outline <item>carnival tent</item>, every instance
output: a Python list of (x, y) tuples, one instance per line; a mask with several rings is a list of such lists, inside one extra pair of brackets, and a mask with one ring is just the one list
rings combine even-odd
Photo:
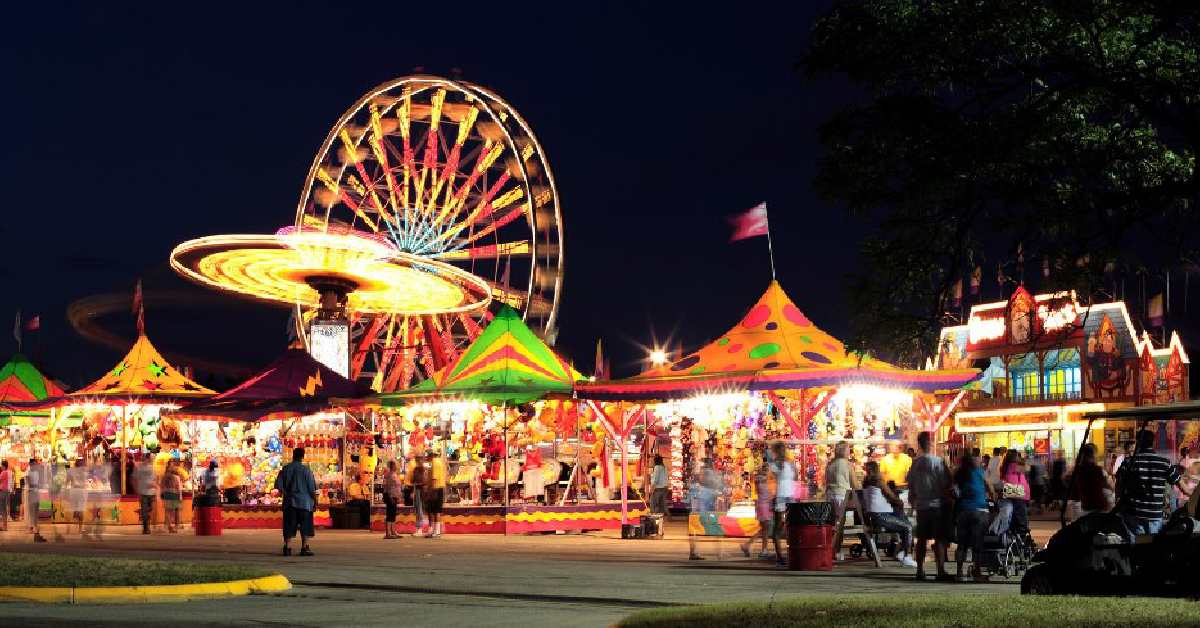
[(0, 403), (6, 402), (39, 401), (49, 398), (62, 397), (65, 393), (57, 384), (45, 377), (23, 354), (17, 353), (0, 369)]
[(847, 352), (843, 343), (814, 325), (794, 304), (777, 281), (773, 280), (763, 295), (737, 325), (711, 343), (671, 364), (649, 370), (637, 376), (624, 380), (579, 384), (578, 395), (583, 398), (604, 400), (678, 399), (706, 393), (725, 393), (752, 390), (806, 389), (857, 384), (911, 389), (929, 393), (956, 389), (978, 378), (978, 369), (936, 370), (913, 370), (900, 368), (871, 357)]
[(385, 405), (400, 405), (415, 398), (468, 398), (493, 405), (526, 403), (553, 394), (571, 395), (575, 384), (584, 377), (552, 350), (528, 328), (514, 309), (505, 305), (475, 340), (452, 362), (429, 379), (408, 390), (379, 396)]
[(68, 397), (101, 399), (110, 404), (119, 403), (120, 399), (137, 399), (144, 403), (149, 400), (180, 400), (200, 398), (215, 395), (214, 391), (195, 383), (167, 362), (143, 333), (124, 357), (115, 367), (93, 383), (69, 394)]
[(195, 417), (252, 420), (288, 418), (310, 414), (329, 408), (333, 399), (351, 399), (364, 397), (372, 393), (369, 387), (346, 378), (316, 360), (304, 349), (294, 348), (289, 350), (265, 368), (236, 387), (206, 400), (192, 404), (177, 414)]

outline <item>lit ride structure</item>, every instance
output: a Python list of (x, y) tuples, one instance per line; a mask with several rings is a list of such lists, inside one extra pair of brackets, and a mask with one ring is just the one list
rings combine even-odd
[[(606, 463), (596, 452), (603, 448), (604, 434), (586, 428), (589, 417), (570, 396), (582, 376), (543, 342), (510, 306), (501, 306), (492, 323), (446, 367), (412, 389), (379, 395), (375, 439), (383, 444), (382, 459), (395, 459), (406, 469), (430, 450), (448, 483), (443, 523), (445, 533), (520, 533), (612, 529), (620, 527), (620, 506), (593, 490), (591, 466)], [(415, 530), (418, 524), (414, 508), (402, 508), (397, 519), (400, 530)], [(382, 528), (383, 510), (378, 508), (373, 517), (376, 528)]]
[[(349, 343), (346, 368), (335, 368), (384, 392), (404, 389), (450, 364), (503, 303), (517, 310), (531, 327), (552, 340), (563, 277), (562, 226), (557, 193), (547, 159), (530, 127), (512, 106), (487, 89), (466, 82), (430, 76), (409, 76), (390, 81), (367, 92), (338, 119), (319, 149), (302, 188), (291, 230), (271, 236), (217, 236), (184, 243), (171, 255), (174, 269), (202, 284), (298, 308), (297, 331), (311, 350), (330, 332), (319, 323), (329, 320), (345, 325), (334, 345)], [(329, 364), (331, 359), (318, 347), (318, 357)]]
[(795, 500), (822, 499), (823, 469), (835, 443), (847, 440), (856, 466), (881, 455), (889, 443), (914, 444), (916, 431), (935, 430), (962, 396), (957, 393), (940, 402), (934, 394), (958, 390), (979, 376), (978, 369), (906, 370), (865, 355), (847, 353), (844, 344), (815, 326), (798, 308), (775, 280), (737, 325), (711, 343), (670, 363), (624, 380), (580, 383), (576, 393), (621, 436), (618, 443), (623, 452), (632, 445), (638, 451), (637, 469), (623, 473), (622, 491), (626, 494), (629, 476), (645, 474), (654, 454), (661, 454), (669, 464), (673, 501), (685, 504), (690, 474), (703, 459), (712, 458), (727, 487), (713, 513), (690, 513), (689, 532), (704, 535), (751, 536), (760, 528), (754, 513), (752, 482), (757, 457), (750, 454), (773, 441), (784, 442), (801, 469), (794, 496)]

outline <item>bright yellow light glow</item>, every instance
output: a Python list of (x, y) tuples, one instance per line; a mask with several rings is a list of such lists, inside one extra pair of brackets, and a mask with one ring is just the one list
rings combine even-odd
[(347, 308), (363, 313), (428, 314), (475, 311), (486, 307), (491, 299), (491, 290), (483, 280), (453, 266), (397, 251), (371, 239), (339, 234), (305, 232), (280, 235), (234, 235), (214, 236), (188, 241), (176, 247), (171, 256), (171, 267), (187, 278), (208, 286), (274, 302), (316, 307), (320, 296), (309, 284), (311, 279), (334, 278), (347, 281), (359, 287), (349, 294)]
[(661, 349), (654, 349), (649, 356), (651, 363), (656, 366), (661, 366), (667, 362), (667, 356), (665, 351)]

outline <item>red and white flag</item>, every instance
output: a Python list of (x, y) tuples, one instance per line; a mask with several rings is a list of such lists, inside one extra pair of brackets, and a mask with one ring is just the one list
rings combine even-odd
[(26, 331), (36, 331), (40, 330), (40, 315), (35, 315), (26, 322), (24, 327)]
[(136, 325), (139, 336), (144, 334), (144, 309), (142, 287), (142, 281), (139, 279), (136, 285), (132, 305), (132, 310), (136, 316)]
[(762, 202), (744, 213), (729, 217), (729, 222), (734, 226), (734, 231), (730, 239), (731, 242), (753, 237), (768, 235), (768, 218), (766, 202)]

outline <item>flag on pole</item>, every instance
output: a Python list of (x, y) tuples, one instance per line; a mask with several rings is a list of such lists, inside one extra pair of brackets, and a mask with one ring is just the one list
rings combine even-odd
[(21, 352), (22, 340), (22, 335), (21, 314), (20, 310), (17, 310), (13, 330), (13, 335), (18, 347), (18, 352)]
[(36, 315), (25, 323), (24, 329), (27, 331), (36, 331), (40, 330), (40, 315)]
[(982, 278), (982, 270), (980, 266), (976, 266), (971, 275), (970, 282), (970, 295), (975, 296), (979, 295)]
[(1049, 278), (1051, 271), (1051, 267), (1049, 257), (1043, 258), (1042, 273), (1044, 278)]
[(1153, 327), (1162, 327), (1164, 320), (1164, 293), (1160, 293), (1151, 298), (1148, 305), (1147, 316), (1149, 320), (1149, 325)]
[(951, 307), (960, 307), (962, 302), (963, 290), (963, 282), (961, 278), (953, 286), (951, 298)]
[(734, 230), (730, 240), (732, 242), (753, 237), (768, 235), (768, 218), (766, 202), (763, 202), (743, 213), (729, 217), (729, 221), (733, 226)]
[(136, 285), (132, 305), (132, 310), (136, 317), (136, 325), (139, 336), (144, 335), (144, 308), (142, 286), (140, 278)]

